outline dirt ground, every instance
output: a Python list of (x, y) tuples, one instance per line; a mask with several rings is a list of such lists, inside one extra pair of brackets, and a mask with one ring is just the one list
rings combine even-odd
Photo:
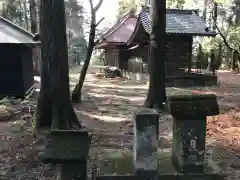
[[(104, 148), (111, 148), (131, 150), (133, 138), (132, 120), (134, 111), (141, 107), (146, 96), (147, 88), (146, 84), (124, 79), (106, 79), (89, 73), (84, 84), (83, 103), (75, 105), (75, 109), (79, 119), (90, 132), (95, 135), (94, 145)], [(1, 139), (0, 154), (0, 179), (15, 180), (15, 179), (34, 180), (32, 179), (44, 180), (53, 179), (56, 175), (58, 166), (43, 165), (38, 159), (38, 155), (44, 148), (46, 143), (43, 138), (34, 138), (32, 135), (32, 111), (28, 102), (15, 101), (11, 100), (6, 103), (0, 103), (0, 135)], [(194, 93), (214, 93), (218, 96), (218, 100), (221, 111), (220, 115), (208, 118), (207, 131), (207, 145), (206, 149), (212, 151), (211, 157), (215, 163), (219, 166), (221, 171), (230, 173), (228, 179), (240, 179), (240, 112), (240, 81), (239, 74), (234, 74), (230, 72), (218, 72), (220, 87), (184, 88), (167, 88), (167, 94)], [(167, 114), (160, 118), (159, 127), (159, 148), (170, 148), (172, 136), (172, 118)], [(70, 77), (72, 84), (77, 81), (78, 75), (72, 73)]]

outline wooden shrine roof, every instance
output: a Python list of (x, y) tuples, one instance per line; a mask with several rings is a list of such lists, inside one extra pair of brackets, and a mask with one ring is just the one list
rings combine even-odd
[[(96, 46), (96, 48), (104, 48), (112, 45), (116, 46), (117, 45), (129, 45), (133, 40), (139, 31), (139, 27), (142, 26), (147, 34), (151, 34), (151, 19), (149, 13), (148, 7), (143, 7), (138, 16), (138, 17), (134, 16), (129, 13), (122, 18), (107, 32), (103, 35), (99, 42)], [(209, 30), (209, 29), (204, 22), (200, 17), (197, 12), (197, 10), (188, 10), (170, 9), (166, 9), (166, 33), (169, 34), (190, 35), (191, 36), (216, 36), (216, 32)]]
[(37, 43), (34, 39), (35, 35), (34, 35), (28, 31), (15, 24), (8, 20), (0, 16), (0, 43), (7, 43), (26, 44), (30, 44)]
[(100, 38), (99, 43), (94, 47), (96, 48), (100, 48), (113, 45), (119, 45), (126, 44), (129, 39), (132, 35), (136, 26), (137, 21), (137, 17), (136, 16), (131, 14), (132, 13), (129, 13), (124, 16), (111, 28)]
[[(189, 10), (171, 9), (167, 9), (166, 12), (166, 33), (183, 34), (199, 35), (208, 36), (212, 36), (216, 35), (216, 32), (210, 31), (204, 22), (201, 18), (197, 13), (197, 10)], [(143, 25), (146, 31), (149, 33), (151, 32), (151, 19), (149, 15), (148, 11), (143, 8), (139, 15), (139, 19), (138, 19)]]

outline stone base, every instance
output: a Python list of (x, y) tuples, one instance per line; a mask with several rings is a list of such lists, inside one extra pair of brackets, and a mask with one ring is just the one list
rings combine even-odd
[[(193, 73), (189, 74), (187, 73), (182, 75), (177, 76), (167, 77), (166, 78), (166, 84), (165, 82), (166, 87), (183, 87), (200, 86), (217, 85), (218, 83), (218, 79), (216, 75), (208, 74), (203, 74)], [(134, 73), (130, 72), (126, 75), (132, 80), (135, 81), (148, 82), (149, 80), (149, 75), (145, 73), (141, 73), (140, 75), (136, 75), (139, 73)]]
[[(190, 174), (186, 175), (180, 174), (160, 174), (162, 175), (157, 175), (159, 176), (155, 179), (162, 180), (224, 180), (224, 176), (220, 174)], [(96, 177), (96, 180), (130, 180), (134, 179), (141, 180), (146, 180), (146, 178), (145, 177), (131, 176), (100, 176)]]
[[(133, 152), (129, 150), (123, 151), (125, 150), (117, 149), (108, 149), (104, 148), (103, 150), (98, 150), (101, 151), (101, 155), (99, 155), (97, 159), (98, 168), (97, 176), (105, 176), (103, 177), (115, 175), (126, 177), (127, 176), (131, 176), (131, 177), (136, 174), (135, 173), (133, 162)], [(174, 168), (172, 164), (172, 150), (167, 148), (168, 149), (158, 149), (158, 174), (169, 177), (169, 175), (177, 174), (179, 178), (179, 176), (183, 176), (183, 174), (177, 172)], [(211, 163), (211, 166), (206, 166), (204, 170), (205, 170), (205, 173), (210, 174), (219, 175), (220, 171), (219, 173), (220, 168), (216, 168), (217, 164), (216, 166), (215, 163), (213, 168)]]
[(190, 75), (186, 74), (185, 76), (167, 77), (166, 80), (166, 86), (169, 87), (185, 87), (196, 86), (200, 86), (217, 85), (218, 83), (218, 81), (217, 76), (212, 75), (204, 74), (191, 73)]

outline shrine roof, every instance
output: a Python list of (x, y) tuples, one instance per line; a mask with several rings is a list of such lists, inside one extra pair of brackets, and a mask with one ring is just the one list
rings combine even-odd
[(118, 44), (116, 45), (126, 44), (129, 39), (132, 35), (136, 26), (137, 21), (137, 17), (136, 16), (131, 14), (132, 13), (128, 13), (120, 19), (118, 21), (115, 25), (111, 28), (99, 39), (99, 44), (98, 42), (97, 47), (114, 44), (114, 45)]
[[(113, 46), (120, 45), (129, 45), (132, 41), (138, 32), (140, 26), (142, 26), (147, 34), (151, 34), (151, 20), (148, 8), (144, 6), (138, 15), (138, 17), (133, 15), (129, 13), (124, 16), (111, 28), (99, 39), (98, 44), (94, 47), (99, 48), (104, 48), (113, 45)], [(187, 35), (194, 36), (216, 36), (216, 32), (210, 30), (198, 14), (197, 10), (190, 10), (170, 9), (166, 9), (166, 33), (169, 34)]]
[(37, 43), (34, 39), (35, 35), (17, 25), (10, 21), (0, 16), (0, 43), (11, 43), (22, 44), (20, 43), (28, 44)]
[[(167, 9), (166, 12), (166, 33), (183, 34), (188, 34), (200, 36), (215, 36), (217, 32), (210, 31), (209, 29), (199, 15), (198, 16), (197, 10), (189, 10), (171, 9)], [(139, 15), (139, 19), (138, 19), (142, 24), (145, 30), (150, 34), (151, 32), (151, 18), (150, 18), (148, 10), (147, 10), (143, 8)]]

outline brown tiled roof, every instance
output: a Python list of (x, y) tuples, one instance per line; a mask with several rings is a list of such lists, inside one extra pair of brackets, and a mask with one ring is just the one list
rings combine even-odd
[(96, 46), (96, 48), (105, 46), (111, 44), (115, 44), (113, 45), (120, 44), (118, 45), (125, 44), (129, 39), (131, 37), (136, 25), (137, 19), (138, 18), (130, 13), (129, 13), (124, 16), (111, 28), (103, 35)]

